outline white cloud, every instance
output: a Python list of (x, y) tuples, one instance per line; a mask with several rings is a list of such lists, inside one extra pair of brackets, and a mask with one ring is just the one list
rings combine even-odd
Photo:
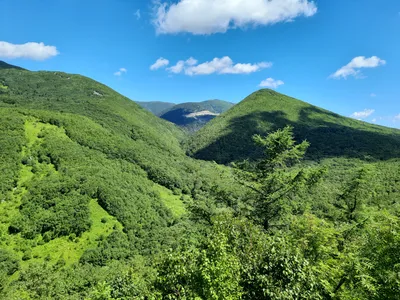
[(160, 68), (165, 67), (168, 65), (169, 65), (169, 60), (165, 59), (162, 57), (160, 57), (154, 64), (150, 66), (150, 70), (156, 70)]
[(371, 97), (375, 97), (378, 96), (374, 93), (371, 93), (370, 96)]
[(368, 117), (374, 113), (376, 111), (373, 109), (366, 109), (364, 110), (359, 112), (355, 112), (350, 116), (353, 118), (360, 120), (364, 119)]
[(120, 76), (124, 73), (127, 73), (127, 69), (125, 68), (120, 68), (119, 71), (115, 72), (114, 75), (116, 76)]
[(379, 57), (375, 56), (369, 57), (371, 58), (367, 58), (364, 56), (358, 56), (360, 57), (355, 57), (352, 61), (338, 70), (333, 74), (329, 77), (337, 79), (343, 78), (345, 79), (349, 76), (353, 76), (357, 78), (362, 78), (363, 76), (360, 70), (358, 69), (365, 68), (375, 68), (386, 64), (386, 61), (379, 58)]
[(192, 66), (196, 65), (198, 62), (197, 60), (192, 57), (190, 57), (186, 62), (187, 65)]
[(274, 24), (280, 22), (292, 21), (299, 16), (311, 17), (317, 12), (317, 7), (313, 1), (305, 0), (181, 0), (177, 3), (173, 4), (161, 3), (159, 0), (156, 8), (156, 16), (154, 22), (157, 32), (163, 34), (186, 32), (194, 34), (204, 34), (223, 33), (232, 28), (242, 28), (249, 25), (253, 26)]
[(373, 121), (371, 122), (376, 123), (377, 121), (377, 119), (375, 118), (371, 120)]
[(394, 118), (395, 122), (398, 121), (400, 121), (400, 114), (396, 115)]
[(264, 80), (260, 83), (260, 87), (265, 87), (275, 89), (279, 87), (280, 85), (284, 85), (284, 82), (280, 80), (276, 80), (272, 78), (266, 78), (268, 79)]
[(172, 73), (177, 74), (181, 73), (185, 68), (189, 68), (196, 65), (198, 62), (198, 60), (197, 60), (192, 57), (191, 57), (185, 61), (181, 60), (177, 62), (177, 64), (167, 69), (168, 71)]
[(135, 13), (134, 15), (136, 16), (137, 20), (140, 20), (141, 16), (141, 13), (139, 8)]
[(184, 70), (185, 66), (185, 61), (181, 60), (177, 62), (177, 64), (169, 68), (167, 68), (168, 71), (175, 74), (179, 74), (180, 73)]
[(193, 76), (194, 75), (200, 75), (221, 74), (247, 74), (255, 72), (265, 68), (268, 68), (272, 66), (272, 63), (268, 62), (262, 62), (254, 64), (246, 63), (240, 63), (234, 64), (231, 58), (227, 56), (220, 58), (215, 58), (211, 61), (206, 62), (199, 64), (197, 60), (192, 57), (185, 61), (181, 60), (176, 65), (171, 67), (167, 69), (169, 72), (177, 74), (183, 72), (187, 75)]
[(55, 46), (48, 46), (43, 43), (30, 42), (23, 44), (12, 44), (4, 41), (0, 41), (0, 58), (14, 59), (18, 58), (22, 58), (36, 60), (45, 60), (54, 56), (57, 56), (59, 53)]

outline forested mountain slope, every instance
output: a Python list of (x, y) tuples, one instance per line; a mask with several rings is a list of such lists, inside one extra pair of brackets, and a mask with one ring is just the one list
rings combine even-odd
[(185, 129), (190, 132), (198, 131), (202, 127), (217, 116), (231, 108), (234, 104), (226, 101), (218, 100), (208, 100), (201, 102), (189, 102), (176, 105), (164, 111), (160, 115), (160, 117), (177, 125)]
[(279, 128), (289, 125), (293, 126), (296, 140), (300, 141), (305, 139), (311, 143), (307, 156), (313, 160), (329, 157), (343, 157), (369, 159), (388, 159), (400, 156), (400, 130), (383, 127), (344, 117), (268, 89), (264, 89), (253, 93), (226, 113), (214, 119), (194, 135), (191, 138), (188, 144), (189, 153), (197, 158), (216, 161), (220, 163), (227, 163), (232, 161), (259, 157), (260, 153), (255, 150), (251, 139), (252, 135), (257, 134), (265, 135)]
[(33, 263), (55, 263), (60, 260), (64, 264), (88, 263), (94, 266), (103, 266), (109, 262), (129, 259), (136, 255), (150, 255), (176, 244), (186, 228), (177, 221), (186, 211), (185, 204), (208, 192), (221, 178), (221, 169), (209, 163), (201, 163), (187, 157), (179, 145), (183, 134), (179, 128), (153, 115), (135, 103), (105, 86), (86, 77), (58, 72), (32, 72), (12, 67), (0, 68), (0, 266), (7, 265), (6, 273), (0, 272), (0, 293), (9, 279), (3, 279), (19, 270), (24, 271)]

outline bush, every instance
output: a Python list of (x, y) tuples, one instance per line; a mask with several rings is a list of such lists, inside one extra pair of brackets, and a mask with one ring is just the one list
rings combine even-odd
[(32, 252), (30, 248), (29, 250), (25, 251), (23, 256), (22, 259), (24, 261), (30, 260), (32, 257)]

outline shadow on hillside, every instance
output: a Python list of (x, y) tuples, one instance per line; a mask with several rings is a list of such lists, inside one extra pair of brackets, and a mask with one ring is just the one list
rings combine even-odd
[(196, 158), (207, 160), (214, 160), (219, 163), (228, 163), (234, 161), (260, 157), (262, 153), (260, 149), (254, 146), (252, 139), (253, 134), (264, 135), (290, 124), (294, 129), (295, 138), (299, 142), (305, 139), (309, 141), (311, 145), (307, 153), (307, 158), (316, 160), (331, 157), (338, 157), (357, 158), (365, 160), (383, 160), (400, 157), (400, 133), (395, 133), (396, 130), (359, 122), (342, 117), (334, 113), (313, 107), (308, 107), (301, 110), (298, 121), (294, 122), (288, 119), (283, 111), (255, 113), (233, 119), (230, 123), (228, 129), (229, 133), (219, 138), (213, 143), (194, 154)]

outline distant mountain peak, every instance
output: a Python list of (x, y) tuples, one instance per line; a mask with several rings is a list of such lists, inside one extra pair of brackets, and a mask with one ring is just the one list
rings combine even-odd
[(190, 132), (194, 132), (198, 130), (206, 124), (213, 119), (231, 108), (234, 104), (226, 101), (220, 100), (214, 99), (216, 100), (208, 100), (200, 102), (191, 102), (183, 103), (176, 105), (160, 114), (160, 117), (177, 125), (185, 129)]
[(154, 115), (159, 116), (165, 111), (171, 108), (176, 105), (175, 103), (156, 101), (150, 101), (146, 102), (138, 101), (134, 101), (143, 108), (153, 113)]

